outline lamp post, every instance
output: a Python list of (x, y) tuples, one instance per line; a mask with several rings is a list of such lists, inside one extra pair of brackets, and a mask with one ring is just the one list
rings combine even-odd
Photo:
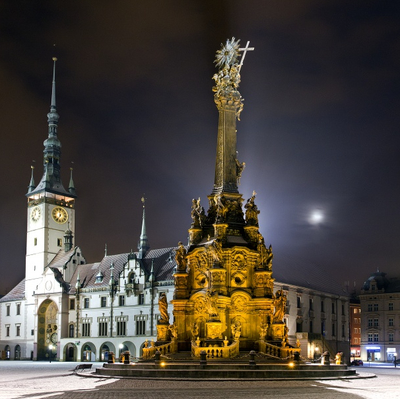
[(111, 263), (110, 268), (110, 269), (109, 292), (111, 301), (110, 308), (110, 336), (112, 339), (113, 333), (113, 306), (114, 298), (118, 288), (118, 284), (117, 283), (114, 279), (113, 273), (114, 267), (114, 263)]
[(152, 259), (151, 270), (150, 276), (149, 277), (149, 281), (151, 285), (150, 287), (151, 297), (151, 307), (150, 312), (151, 310), (150, 319), (151, 317), (150, 324), (150, 335), (153, 336), (154, 328), (153, 328), (154, 308), (154, 263), (154, 259)]

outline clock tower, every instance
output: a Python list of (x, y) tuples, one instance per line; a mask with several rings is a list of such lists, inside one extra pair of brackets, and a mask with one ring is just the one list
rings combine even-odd
[[(59, 117), (56, 108), (56, 95), (55, 72), (57, 59), (53, 57), (53, 75), (50, 111), (47, 115), (48, 123), (48, 136), (44, 143), (44, 157), (43, 161), (44, 171), (39, 184), (35, 185), (33, 174), (34, 170), (32, 166), (31, 178), (27, 195), (27, 237), (25, 283), (25, 294), (28, 304), (34, 302), (34, 296), (43, 274), (45, 268), (60, 250), (69, 250), (72, 246), (71, 242), (75, 229), (75, 201), (76, 197), (72, 174), (72, 168), (68, 190), (65, 189), (62, 183), (60, 173), (60, 164), (61, 146), (57, 132)], [(69, 238), (68, 246), (63, 243), (67, 229)]]

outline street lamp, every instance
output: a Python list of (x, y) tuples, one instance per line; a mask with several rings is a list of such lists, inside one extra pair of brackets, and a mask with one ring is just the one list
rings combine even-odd
[(112, 339), (113, 329), (113, 306), (114, 298), (118, 288), (118, 284), (116, 280), (114, 280), (113, 272), (114, 268), (114, 263), (111, 263), (110, 268), (109, 292), (110, 296), (111, 303), (110, 310), (110, 319), (111, 317), (110, 324), (110, 336)]

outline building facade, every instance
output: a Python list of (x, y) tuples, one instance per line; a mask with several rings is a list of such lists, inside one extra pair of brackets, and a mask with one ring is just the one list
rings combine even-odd
[(386, 274), (378, 271), (370, 276), (364, 284), (360, 295), (361, 315), (362, 315), (361, 357), (363, 361), (374, 361), (391, 362), (397, 357), (400, 352), (400, 278), (387, 278)]

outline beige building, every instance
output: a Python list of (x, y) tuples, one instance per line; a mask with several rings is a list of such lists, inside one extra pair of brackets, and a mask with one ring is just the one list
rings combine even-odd
[(360, 296), (359, 294), (361, 308), (362, 322), (361, 333), (361, 359), (364, 361), (371, 361), (392, 362), (396, 356), (396, 359), (400, 352), (400, 278), (388, 278), (386, 274), (378, 271), (370, 276), (364, 284)]

